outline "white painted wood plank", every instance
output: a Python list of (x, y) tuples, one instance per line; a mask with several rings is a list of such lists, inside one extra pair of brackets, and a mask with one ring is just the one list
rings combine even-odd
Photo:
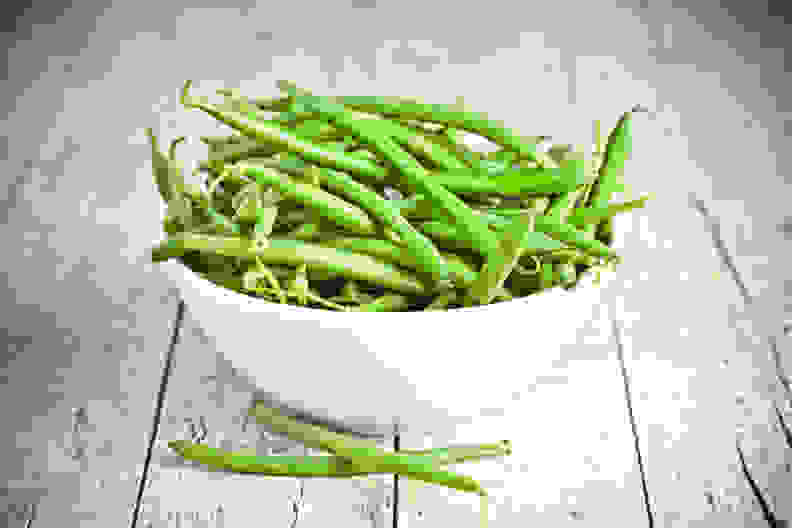
[[(760, 526), (761, 521), (737, 462), (735, 442), (739, 417), (736, 401), (738, 391), (764, 370), (754, 358), (740, 362), (739, 357), (750, 352), (740, 348), (730, 327), (729, 309), (735, 300), (733, 287), (722, 273), (708, 233), (691, 208), (680, 206), (680, 197), (666, 194), (658, 199), (648, 215), (636, 217), (624, 243), (630, 246), (630, 257), (619, 272), (621, 277), (612, 291), (617, 319), (622, 320), (625, 362), (633, 384), (634, 407), (654, 510), (661, 526), (692, 525)], [(708, 503), (706, 493), (714, 495), (715, 507)], [(739, 367), (724, 367), (724, 360)]]
[[(581, 328), (576, 345), (566, 346), (545, 372), (530, 374), (537, 377), (535, 383), (527, 382), (511, 402), (504, 402), (502, 416), (480, 416), (471, 424), (445, 437), (427, 438), (429, 444), (420, 445), (422, 438), (405, 436), (403, 448), (428, 448), (457, 443), (479, 443), (511, 439), (514, 451), (511, 456), (452, 466), (454, 471), (477, 478), (491, 494), (488, 516), (491, 527), (524, 525), (561, 526), (573, 520), (580, 526), (598, 526), (617, 521), (626, 525), (639, 526), (645, 523), (640, 484), (616, 359), (604, 309), (602, 305), (595, 310), (594, 318)], [(430, 526), (449, 523), (459, 526), (479, 526), (481, 506), (478, 496), (407, 480), (400, 509), (408, 526)], [(528, 339), (525, 354), (542, 354), (542, 348), (530, 349)]]

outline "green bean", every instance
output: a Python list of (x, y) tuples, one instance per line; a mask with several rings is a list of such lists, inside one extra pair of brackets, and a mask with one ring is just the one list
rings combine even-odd
[[(589, 205), (593, 207), (606, 207), (613, 193), (624, 190), (624, 184), (620, 181), (623, 175), (625, 162), (631, 155), (631, 125), (633, 113), (646, 110), (637, 105), (632, 110), (623, 114), (616, 126), (609, 136), (605, 150), (603, 161), (598, 174), (598, 178), (592, 187), (589, 199)], [(585, 227), (585, 234), (593, 239), (596, 230), (596, 225), (592, 224)]]
[(576, 175), (578, 169), (571, 170), (537, 168), (539, 169), (507, 169), (495, 176), (478, 173), (470, 169), (431, 172), (432, 181), (441, 185), (450, 191), (457, 193), (472, 193), (499, 194), (505, 196), (521, 196), (527, 194), (546, 194), (566, 192), (574, 189), (580, 184)]
[[(284, 97), (255, 97), (253, 98), (245, 98), (250, 103), (256, 106), (261, 110), (280, 111), (288, 106), (288, 98)], [(242, 98), (244, 97), (235, 89), (222, 88), (215, 91), (221, 95)]]
[[(229, 470), (238, 473), (249, 473), (270, 476), (282, 476), (300, 478), (323, 477), (355, 477), (369, 475), (377, 473), (355, 470), (346, 458), (337, 456), (263, 456), (231, 452), (181, 440), (168, 441), (170, 448), (186, 459), (196, 461), (213, 469)], [(442, 448), (424, 451), (414, 452), (403, 450), (398, 453), (423, 458), (430, 464), (445, 465), (491, 457), (502, 456), (511, 454), (511, 447), (503, 448), (500, 444), (493, 447), (487, 444), (477, 447)]]
[[(442, 242), (453, 247), (463, 249), (472, 249), (459, 235), (456, 228), (440, 221), (430, 221), (417, 224), (418, 229), (437, 242)], [(543, 232), (530, 232), (525, 234), (525, 251), (532, 252), (547, 252), (564, 248), (563, 244), (552, 238)], [(497, 222), (495, 227), (499, 230), (503, 230), (512, 223), (509, 220), (489, 215), (488, 220)]]
[(257, 165), (251, 161), (240, 161), (228, 170), (235, 173), (240, 177), (248, 177), (253, 179), (260, 185), (275, 185), (285, 198), (296, 201), (319, 213), (324, 218), (343, 228), (357, 234), (370, 235), (376, 232), (375, 225), (367, 213), (358, 207), (316, 187), (308, 184), (295, 182), (287, 175), (269, 167)]
[(388, 174), (388, 170), (369, 161), (358, 159), (336, 151), (321, 148), (315, 144), (305, 140), (282, 127), (263, 123), (250, 116), (239, 113), (222, 111), (211, 105), (199, 101), (187, 95), (192, 82), (188, 80), (182, 90), (181, 101), (185, 107), (199, 109), (237, 130), (247, 136), (263, 143), (269, 143), (296, 154), (309, 161), (325, 166), (349, 172), (379, 182), (384, 182)]
[(614, 250), (594, 239), (587, 238), (585, 234), (574, 227), (557, 221), (546, 216), (536, 216), (536, 229), (546, 234), (553, 239), (564, 242), (589, 254), (600, 257), (606, 257), (610, 259), (621, 260)]
[(287, 234), (284, 238), (292, 238), (304, 241), (315, 241), (319, 239), (322, 233), (321, 226), (317, 223), (304, 223)]
[(286, 295), (281, 288), (273, 272), (262, 262), (260, 258), (255, 258), (255, 265), (247, 272), (243, 276), (243, 286), (247, 289), (252, 289), (250, 282), (253, 281), (253, 286), (258, 279), (262, 278), (268, 281), (272, 288), (276, 293), (279, 299), (279, 302), (284, 303), (286, 302)]
[(152, 151), (152, 164), (155, 183), (159, 193), (165, 203), (169, 203), (179, 195), (188, 192), (187, 185), (184, 179), (182, 166), (172, 157), (173, 150), (176, 144), (185, 138), (178, 138), (173, 141), (169, 150), (172, 156), (166, 156), (159, 151), (157, 139), (151, 128), (146, 128), (145, 132), (149, 139)]
[[(532, 197), (521, 200), (521, 204), (524, 209), (522, 214), (529, 213), (534, 213), (540, 215), (545, 215), (550, 202), (550, 198), (546, 196), (540, 197)], [(506, 214), (501, 216), (507, 216)]]
[[(376, 257), (414, 271), (420, 271), (420, 265), (412, 253), (404, 248), (385, 240), (361, 238), (343, 237), (325, 237), (315, 242), (320, 246), (344, 249)], [(465, 287), (477, 279), (477, 273), (471, 267), (460, 260), (455, 259), (444, 252), (438, 252), (454, 277), (458, 286)]]
[(257, 404), (250, 411), (256, 420), (277, 433), (286, 435), (290, 439), (302, 442), (305, 446), (329, 451), (338, 456), (348, 459), (350, 464), (358, 470), (369, 472), (380, 471), (403, 474), (416, 479), (482, 495), (487, 494), (476, 481), (463, 475), (458, 475), (442, 470), (431, 464), (426, 457), (389, 453), (364, 440), (343, 436), (313, 425), (303, 423), (285, 416), (276, 411)]
[(241, 135), (233, 134), (229, 136), (200, 136), (200, 141), (210, 147), (229, 145), (241, 142), (245, 139), (248, 139)]
[(473, 304), (487, 305), (491, 303), (495, 295), (496, 290), (503, 287), (504, 283), (512, 271), (523, 251), (526, 239), (526, 234), (535, 230), (535, 216), (526, 215), (516, 218), (503, 232), (499, 242), (500, 251), (492, 253), (487, 259), (478, 279), (467, 291), (464, 302), (467, 307)]
[[(450, 276), (447, 268), (433, 244), (425, 237), (419, 233), (389, 205), (388, 201), (344, 173), (330, 169), (326, 169), (321, 172), (325, 184), (332, 189), (349, 197), (360, 205), (384, 225), (397, 233), (406, 244), (411, 253), (422, 267), (419, 271), (426, 274), (439, 283)], [(257, 178), (260, 183), (271, 182), (277, 173), (274, 169), (248, 164), (238, 165), (248, 175)], [(342, 220), (346, 221), (347, 212), (324, 208), (320, 210), (327, 219), (335, 219), (335, 214), (341, 214)], [(282, 174), (280, 179), (288, 177)], [(364, 232), (360, 234), (371, 234), (371, 232)]]
[(273, 155), (281, 150), (279, 146), (268, 143), (266, 144), (244, 137), (242, 141), (236, 142), (229, 144), (212, 146), (208, 162), (203, 166), (210, 167), (219, 163), (230, 164), (235, 162), (253, 157), (265, 157)]
[(330, 298), (327, 300), (338, 303), (352, 303), (360, 305), (374, 301), (374, 297), (366, 293), (361, 291), (356, 281), (350, 280), (344, 284), (339, 295)]
[(317, 304), (326, 308), (344, 312), (350, 311), (347, 307), (333, 303), (324, 299), (315, 291), (309, 288), (295, 287), (294, 285), (284, 292), (273, 289), (265, 288), (255, 288), (250, 290), (259, 297), (265, 296), (269, 296), (271, 301), (280, 300), (281, 293), (288, 298), (295, 298), (298, 305), (308, 306), (311, 303)]
[(467, 166), (455, 157), (442, 146), (436, 142), (431, 141), (430, 136), (426, 134), (417, 133), (413, 130), (394, 122), (385, 121), (380, 124), (386, 128), (388, 135), (398, 142), (402, 146), (408, 147), (411, 152), (424, 157), (434, 164), (440, 169), (465, 169)]
[(410, 307), (410, 303), (408, 297), (398, 294), (386, 294), (371, 302), (357, 307), (351, 308), (350, 311), (357, 312), (389, 312), (402, 311), (406, 310)]
[(395, 101), (386, 97), (356, 96), (338, 97), (340, 103), (353, 109), (367, 111), (382, 114), (388, 117), (397, 116), (436, 123), (478, 134), (493, 142), (516, 152), (520, 155), (534, 161), (539, 161), (541, 157), (537, 151), (537, 145), (528, 139), (519, 137), (498, 122), (490, 120), (484, 114), (469, 112), (456, 111), (447, 105), (423, 104), (415, 102)]
[[(587, 238), (583, 232), (568, 224), (562, 223), (555, 219), (542, 215), (536, 215), (536, 230), (546, 235), (541, 239), (533, 237), (532, 241), (540, 244), (541, 250), (546, 248), (544, 237), (563, 242), (594, 256), (620, 260), (615, 251), (598, 241)], [(453, 228), (440, 222), (423, 223), (419, 228), (424, 232), (427, 227), (435, 234), (449, 238), (459, 238)], [(510, 224), (507, 220), (497, 215), (488, 214), (481, 214), (483, 218), (492, 223), (496, 230), (501, 230)], [(511, 218), (520, 218), (516, 216)]]
[(559, 279), (561, 284), (566, 285), (572, 284), (576, 279), (576, 269), (574, 264), (567, 262), (558, 262), (553, 264), (553, 271), (559, 275)]
[(598, 263), (600, 259), (584, 253), (578, 250), (565, 248), (547, 253), (542, 255), (543, 260), (554, 263), (563, 262), (568, 262), (574, 264), (580, 264), (590, 266), (592, 266)]
[(395, 166), (409, 185), (433, 200), (437, 207), (458, 225), (462, 234), (474, 244), (477, 250), (486, 255), (497, 249), (497, 244), (486, 225), (474, 216), (469, 207), (453, 194), (434, 182), (423, 168), (389, 138), (378, 133), (376, 128), (368, 125), (361, 127), (361, 122), (348, 118), (343, 106), (322, 102), (317, 97), (296, 97), (298, 103), (318, 112), (323, 118), (327, 118), (337, 127), (347, 129), (357, 137), (366, 142)]
[(608, 245), (613, 245), (613, 228), (612, 217), (606, 217), (597, 227), (596, 238), (604, 243)]
[(583, 227), (590, 224), (598, 224), (606, 219), (611, 218), (617, 214), (629, 211), (638, 208), (644, 208), (645, 202), (655, 196), (651, 193), (638, 199), (627, 202), (614, 204), (610, 204), (605, 207), (595, 207), (581, 208), (571, 211), (570, 215), (567, 219), (567, 223), (579, 227)]
[(482, 168), (481, 162), (483, 161), (481, 155), (473, 150), (465, 143), (461, 137), (461, 131), (458, 130), (452, 127), (446, 127), (442, 133), (442, 138), (447, 140), (453, 151), (468, 167), (476, 169)]
[(167, 239), (152, 250), (152, 261), (158, 262), (183, 255), (186, 251), (197, 251), (204, 253), (245, 258), (260, 257), (263, 263), (296, 266), (307, 264), (309, 267), (355, 279), (379, 284), (401, 293), (421, 295), (426, 295), (427, 290), (417, 277), (384, 261), (365, 255), (344, 250), (324, 247), (299, 241), (272, 237), (267, 248), (256, 247), (251, 241), (240, 238), (221, 237), (183, 233)]

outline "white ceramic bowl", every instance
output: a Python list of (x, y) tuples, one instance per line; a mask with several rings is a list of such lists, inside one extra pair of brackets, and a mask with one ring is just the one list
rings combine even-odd
[[(428, 435), (452, 433), (456, 426), (472, 423), (483, 409), (503, 409), (514, 393), (533, 383), (533, 377), (548, 369), (565, 345), (574, 345), (579, 329), (590, 319), (610, 274), (603, 273), (601, 286), (593, 285), (594, 273), (585, 273), (575, 289), (568, 291), (558, 287), (530, 296), (491, 305), (434, 312), (397, 312), (377, 313), (343, 312), (278, 304), (245, 296), (218, 286), (202, 278), (174, 259), (161, 264), (180, 289), (189, 310), (215, 345), (242, 374), (252, 377), (258, 388), (279, 404), (358, 433), (387, 437), (398, 431)], [(614, 248), (621, 247), (620, 216), (614, 219)]]

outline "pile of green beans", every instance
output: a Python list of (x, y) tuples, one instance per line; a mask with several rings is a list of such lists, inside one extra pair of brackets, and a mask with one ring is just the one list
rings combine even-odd
[[(173, 140), (167, 153), (160, 152), (154, 132), (146, 130), (151, 143), (154, 180), (168, 211), (162, 226), (168, 238), (151, 250), (154, 263), (174, 258), (207, 280), (242, 294), (272, 302), (339, 311), (408, 311), (447, 310), (494, 303), (531, 295), (552, 287), (574, 288), (584, 273), (603, 269), (622, 261), (610, 246), (612, 216), (644, 206), (648, 196), (626, 203), (611, 204), (612, 194), (622, 189), (620, 177), (630, 153), (630, 125), (638, 106), (622, 115), (601, 152), (594, 152), (595, 163), (564, 146), (553, 145), (546, 154), (537, 147), (543, 137), (525, 138), (480, 114), (447, 105), (429, 105), (398, 98), (360, 97), (319, 97), (286, 81), (279, 81), (281, 97), (245, 98), (226, 88), (217, 91), (226, 101), (217, 105), (189, 94), (191, 81), (184, 83), (180, 101), (186, 108), (199, 109), (233, 129), (232, 136), (201, 137), (209, 152), (192, 173), (201, 177), (200, 183), (187, 181), (174, 149), (185, 137)], [(500, 149), (490, 155), (475, 151), (461, 141), (461, 133), (475, 134), (496, 143)]]

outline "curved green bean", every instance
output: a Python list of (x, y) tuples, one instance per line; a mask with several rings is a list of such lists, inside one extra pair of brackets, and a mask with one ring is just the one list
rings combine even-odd
[[(230, 452), (182, 440), (168, 441), (168, 447), (187, 460), (195, 461), (214, 469), (228, 470), (238, 473), (250, 473), (269, 476), (282, 476), (298, 478), (325, 477), (352, 477), (388, 473), (384, 467), (375, 472), (362, 471), (355, 469), (345, 457), (320, 455), (316, 456), (263, 456)], [(501, 444), (483, 444), (479, 446), (441, 448), (422, 451), (399, 450), (400, 455), (412, 457), (417, 461), (440, 466), (501, 456), (511, 455), (511, 449), (507, 442)]]
[[(606, 207), (613, 193), (625, 190), (621, 178), (623, 174), (625, 162), (631, 155), (631, 125), (633, 113), (646, 110), (637, 105), (632, 110), (623, 114), (608, 138), (602, 163), (598, 172), (598, 177), (591, 188), (588, 204), (593, 207)], [(596, 232), (596, 225), (592, 224), (585, 227), (585, 233), (589, 238), (593, 238)]]
[[(382, 197), (344, 173), (330, 169), (323, 169), (320, 174), (326, 185), (332, 189), (349, 197), (370, 213), (386, 227), (397, 233), (418, 262), (422, 266), (420, 270), (439, 283), (451, 277), (447, 267), (441, 258), (436, 247), (425, 237), (418, 232)], [(248, 163), (241, 162), (237, 166), (248, 175), (255, 178), (261, 183), (271, 183), (278, 173), (269, 167), (263, 167)], [(334, 221), (345, 221), (346, 211), (326, 209), (320, 211), (325, 217)], [(374, 231), (361, 233), (371, 235)], [(335, 218), (336, 214), (340, 215), (341, 219)], [(285, 164), (289, 160), (282, 160)], [(281, 178), (287, 178), (284, 174)]]
[(338, 456), (346, 458), (359, 470), (370, 472), (384, 469), (389, 473), (405, 474), (412, 478), (430, 483), (435, 483), (462, 490), (477, 493), (486, 497), (486, 493), (476, 481), (467, 476), (454, 474), (440, 469), (425, 458), (386, 452), (371, 442), (338, 434), (310, 424), (303, 423), (283, 415), (258, 403), (249, 411), (257, 421), (267, 426), (273, 431), (305, 444), (306, 446), (329, 451)]
[[(429, 237), (439, 242), (444, 242), (462, 249), (473, 249), (459, 235), (458, 231), (455, 227), (441, 221), (430, 221), (417, 224), (417, 228)], [(525, 234), (525, 245), (524, 250), (533, 254), (563, 249), (565, 246), (543, 232), (529, 232)], [(490, 221), (497, 219), (496, 229), (502, 230), (511, 224), (511, 221), (504, 218), (498, 218), (491, 215)]]
[(450, 191), (458, 193), (472, 193), (495, 194), (506, 196), (521, 196), (527, 194), (547, 194), (567, 192), (574, 189), (581, 184), (577, 177), (579, 170), (576, 166), (573, 171), (553, 168), (517, 169), (506, 169), (499, 173), (482, 174), (470, 169), (430, 172), (433, 182), (438, 183)]
[[(420, 266), (413, 254), (406, 249), (386, 240), (365, 238), (342, 237), (320, 237), (316, 244), (322, 246), (348, 250), (377, 257), (414, 271), (420, 271)], [(457, 257), (441, 251), (440, 254), (455, 280), (456, 284), (461, 287), (468, 287), (479, 275), (467, 264)]]
[(637, 208), (643, 208), (646, 202), (654, 196), (651, 193), (638, 199), (627, 202), (612, 204), (602, 207), (590, 207), (574, 209), (566, 220), (570, 224), (579, 227), (584, 227), (591, 224), (598, 224), (618, 214), (630, 211)]
[(478, 279), (468, 290), (463, 303), (467, 306), (474, 304), (486, 305), (492, 302), (497, 291), (502, 287), (514, 268), (526, 247), (526, 233), (534, 232), (535, 224), (535, 215), (526, 215), (517, 218), (503, 231), (499, 243), (500, 251), (492, 254), (488, 257)]
[(340, 103), (353, 109), (382, 114), (388, 117), (400, 117), (436, 123), (478, 134), (497, 144), (516, 152), (521, 156), (538, 162), (541, 158), (538, 152), (537, 145), (529, 140), (518, 136), (498, 122), (488, 119), (485, 114), (454, 110), (449, 105), (426, 104), (401, 100), (396, 100), (386, 97), (362, 96), (345, 96), (337, 99)]
[(369, 123), (363, 126), (361, 121), (349, 118), (343, 106), (331, 104), (314, 97), (303, 96), (296, 98), (297, 103), (318, 112), (320, 116), (329, 120), (337, 127), (347, 129), (357, 137), (366, 142), (394, 165), (405, 179), (407, 184), (430, 198), (447, 216), (455, 221), (463, 235), (473, 243), (477, 251), (485, 255), (497, 250), (497, 243), (484, 222), (475, 217), (469, 207), (453, 194), (434, 182), (425, 169), (412, 159), (388, 137), (379, 133), (377, 128)]
[(240, 161), (228, 170), (236, 173), (240, 177), (244, 176), (254, 180), (260, 185), (274, 185), (283, 193), (284, 198), (294, 200), (318, 212), (323, 218), (357, 234), (371, 235), (376, 233), (376, 227), (367, 213), (358, 207), (327, 192), (316, 186), (292, 181), (289, 176), (269, 167), (257, 165), (251, 161)]
[(256, 120), (254, 116), (249, 116), (238, 112), (222, 111), (212, 105), (198, 101), (187, 94), (192, 82), (188, 80), (185, 84), (181, 96), (181, 102), (185, 107), (200, 109), (220, 121), (237, 130), (246, 136), (264, 143), (270, 143), (290, 152), (297, 154), (307, 160), (322, 166), (334, 168), (368, 178), (376, 182), (384, 182), (388, 175), (388, 170), (372, 162), (346, 155), (337, 151), (325, 149), (292, 133), (288, 129)]
[(273, 238), (269, 240), (269, 247), (258, 247), (248, 239), (181, 233), (164, 241), (152, 250), (152, 262), (159, 262), (182, 255), (190, 251), (251, 259), (258, 256), (264, 264), (277, 264), (293, 266), (307, 265), (312, 268), (358, 280), (379, 284), (395, 291), (408, 294), (427, 295), (427, 289), (417, 277), (384, 261), (365, 255), (344, 250), (320, 246), (289, 239)]

